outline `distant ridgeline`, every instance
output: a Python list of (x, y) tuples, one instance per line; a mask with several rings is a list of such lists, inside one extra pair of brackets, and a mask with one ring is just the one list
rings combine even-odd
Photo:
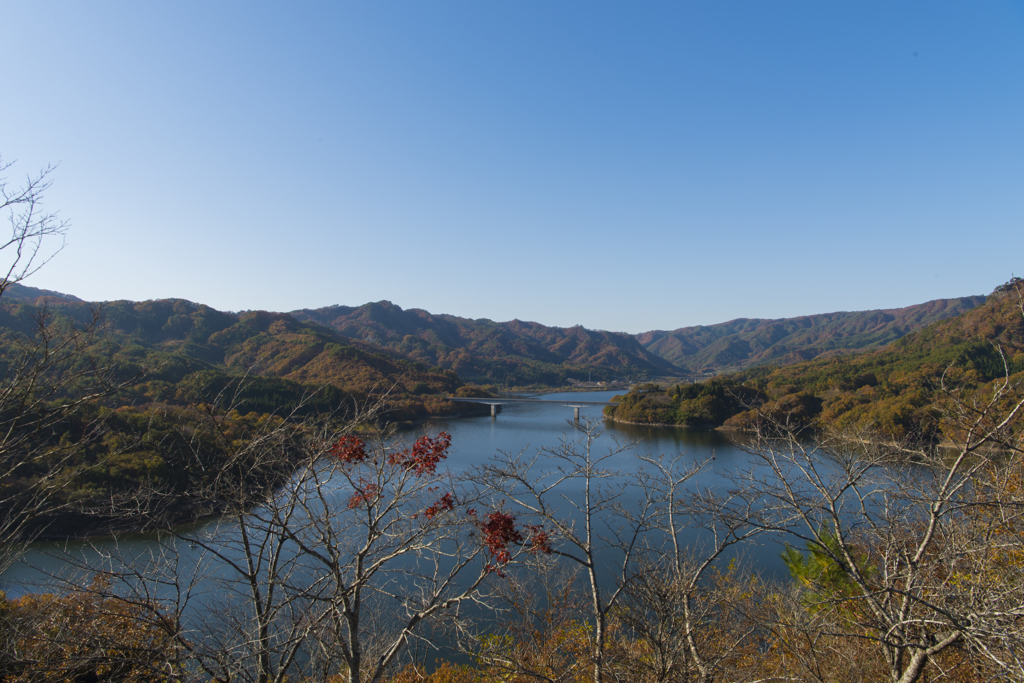
[(676, 365), (679, 370), (695, 375), (729, 372), (764, 364), (785, 365), (853, 351), (879, 348), (909, 333), (939, 320), (953, 317), (982, 304), (985, 300), (984, 295), (951, 299), (942, 299), (903, 308), (855, 312), (840, 312), (783, 319), (739, 319), (715, 325), (680, 328), (670, 332), (653, 330), (636, 336), (645, 349)]
[(4, 289), (3, 296), (3, 301), (11, 301), (15, 300), (30, 303), (37, 303), (41, 304), (53, 301), (76, 302), (81, 302), (82, 300), (74, 296), (54, 291), (25, 286), (18, 283), (11, 283)]
[(431, 366), (454, 370), (465, 380), (483, 384), (563, 386), (570, 380), (607, 380), (716, 374), (770, 363), (787, 364), (864, 349), (879, 348), (912, 331), (942, 319), (952, 317), (983, 303), (985, 296), (933, 301), (900, 309), (835, 313), (776, 320), (741, 319), (716, 325), (681, 328), (670, 332), (652, 331), (636, 335), (590, 330), (581, 327), (561, 328), (516, 320), (502, 323), (433, 314), (421, 309), (404, 310), (386, 300), (357, 307), (339, 306), (292, 311), (294, 318), (326, 325), (347, 338), (385, 347)]
[[(135, 406), (149, 402), (180, 403), (201, 396), (205, 387), (211, 397), (231, 379), (247, 375), (242, 387), (241, 410), (285, 414), (289, 412), (315, 387), (323, 394), (312, 399), (317, 410), (370, 399), (375, 394), (390, 393), (391, 418), (400, 421), (464, 411), (442, 397), (454, 393), (464, 384), (454, 372), (428, 367), (387, 350), (347, 339), (322, 327), (297, 321), (287, 314), (260, 311), (237, 314), (221, 312), (204, 305), (178, 299), (141, 302), (118, 301), (99, 304), (100, 315), (108, 330), (92, 353), (112, 355), (124, 377), (148, 368), (143, 381), (118, 400)], [(33, 332), (40, 307), (6, 294), (0, 301), (0, 335), (7, 341)], [(46, 294), (49, 311), (56, 318), (87, 322), (96, 306), (70, 297), (62, 299)]]
[[(642, 385), (623, 397), (620, 406), (607, 408), (605, 412), (620, 421), (745, 429), (755, 426), (759, 412), (810, 424), (811, 420), (840, 428), (864, 428), (897, 438), (913, 436), (935, 439), (941, 438), (939, 381), (943, 378), (968, 392), (989, 388), (992, 382), (1004, 379), (1008, 369), (1014, 381), (1024, 380), (1024, 318), (1016, 288), (1024, 285), (1016, 278), (986, 299), (980, 297), (927, 304), (913, 316), (919, 320), (961, 307), (967, 310), (900, 337), (880, 349), (841, 354), (824, 354), (813, 360), (782, 366), (760, 366), (697, 383), (660, 388), (654, 385)], [(965, 304), (980, 299), (984, 303), (972, 308)]]
[(306, 309), (290, 313), (298, 320), (316, 322), (329, 327), (345, 337), (390, 349), (425, 364), (455, 371), (462, 379), (482, 384), (563, 386), (570, 380), (591, 380), (638, 379), (679, 374), (679, 368), (645, 348), (632, 335), (586, 329), (582, 327), (560, 328), (516, 320), (500, 323), (485, 319), (474, 320), (448, 315), (436, 315), (420, 309), (404, 310), (386, 300), (357, 307), (334, 306), (312, 310)]

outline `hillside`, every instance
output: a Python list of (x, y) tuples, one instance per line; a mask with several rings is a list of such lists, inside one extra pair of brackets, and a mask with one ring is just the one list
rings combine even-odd
[[(252, 493), (279, 485), (291, 472), (290, 450), (273, 451), (277, 465), (262, 469), (252, 446), (271, 428), (297, 439), (312, 437), (320, 416), (344, 420), (380, 402), (372, 420), (398, 425), (433, 416), (488, 413), (488, 406), (450, 402), (445, 395), (480, 391), (465, 387), (455, 372), (429, 368), (389, 351), (346, 339), (331, 330), (278, 313), (252, 312), (235, 315), (183, 300), (90, 304), (48, 294), (0, 300), (0, 372), (5, 377), (8, 402), (31, 407), (3, 414), (5, 428), (14, 430), (17, 450), (33, 453), (0, 473), (0, 519), (16, 513), (7, 508), (12, 491), (29, 490), (41, 477), (52, 476), (51, 462), (62, 462), (55, 474), (62, 482), (49, 499), (50, 510), (26, 515), (26, 529), (60, 537), (136, 528), (158, 518), (175, 523), (218, 512), (220, 497), (196, 495), (214, 485), (224, 468), (240, 468)], [(23, 374), (41, 359), (40, 339), (48, 340), (49, 349), (65, 348), (40, 374)], [(70, 332), (90, 328), (99, 309), (101, 324), (94, 334)], [(60, 408), (97, 395), (69, 412)], [(128, 383), (113, 394), (103, 388)]]
[(741, 319), (715, 325), (682, 328), (672, 331), (651, 331), (634, 336), (575, 327), (561, 328), (516, 320), (500, 323), (485, 319), (474, 320), (417, 309), (406, 310), (385, 300), (356, 307), (338, 306), (292, 311), (293, 318), (325, 325), (347, 338), (390, 349), (428, 365), (453, 370), (467, 381), (508, 385), (564, 385), (570, 380), (606, 380), (629, 377), (635, 380), (659, 376), (696, 375), (734, 371), (766, 364), (790, 364), (857, 350), (879, 348), (933, 322), (958, 315), (985, 302), (983, 295), (933, 301), (898, 309), (832, 313), (777, 320)]
[[(432, 416), (487, 411), (486, 407), (452, 403), (443, 396), (468, 391), (458, 373), (516, 383), (555, 383), (593, 371), (595, 379), (618, 374), (667, 374), (671, 367), (627, 335), (514, 321), (502, 323), (403, 310), (386, 302), (353, 308), (337, 307), (288, 314), (259, 311), (233, 314), (179, 299), (91, 304), (58, 293), (11, 286), (0, 302), (0, 364), (6, 369), (24, 341), (39, 333), (38, 318), (47, 310), (53, 330), (89, 322), (98, 308), (106, 329), (72, 358), (79, 367), (106, 367), (123, 380), (146, 372), (129, 388), (54, 425), (50, 437), (76, 448), (74, 477), (61, 491), (62, 514), (53, 529), (67, 535), (118, 524), (133, 525), (131, 518), (94, 511), (101, 519), (75, 514), (74, 510), (103, 509), (112, 495), (150, 486), (167, 493), (166, 515), (181, 520), (210, 510), (190, 507), (188, 493), (209, 479), (209, 464), (228, 457), (234, 443), (298, 407), (306, 414), (344, 410), (386, 394), (385, 420), (398, 424)], [(961, 369), (948, 375), (971, 391), (1003, 375), (1003, 363), (993, 343), (1001, 344), (1013, 373), (1024, 373), (1024, 324), (1013, 287), (1004, 286), (975, 308), (905, 335), (881, 349), (830, 355), (784, 367), (760, 366), (702, 384), (680, 384), (666, 389), (642, 384), (615, 411), (615, 419), (638, 422), (747, 428), (757, 419), (750, 405), (842, 426), (877, 428), (895, 436), (940, 434), (934, 406), (936, 380), (952, 365)], [(862, 315), (859, 324), (835, 322), (835, 337), (860, 329), (865, 339), (935, 315), (946, 315), (960, 303), (935, 303), (900, 314)], [(82, 389), (72, 382), (48, 397), (50, 409)], [(30, 465), (6, 484), (19, 487), (39, 474)], [(105, 426), (101, 441), (84, 437), (98, 420)], [(748, 320), (744, 333), (770, 329)], [(201, 451), (208, 464), (200, 467), (194, 460)], [(268, 473), (268, 485), (285, 472)], [(815, 340), (826, 338), (820, 324)]]
[[(364, 402), (374, 395), (389, 393), (390, 419), (400, 421), (463, 412), (467, 409), (441, 398), (456, 391), (464, 384), (454, 372), (432, 369), (392, 352), (345, 338), (321, 326), (303, 323), (286, 314), (260, 311), (233, 315), (182, 299), (140, 302), (118, 301), (102, 304), (102, 317), (107, 327), (103, 343), (109, 347), (95, 350), (98, 355), (113, 355), (125, 376), (147, 367), (146, 380), (120, 401), (137, 404), (155, 401), (176, 403), (203, 396), (185, 397), (184, 385), (196, 388), (220, 386), (233, 377), (249, 375), (248, 408), (260, 412), (283, 412), (315, 387), (329, 386), (350, 401)], [(0, 337), (9, 345), (20, 335), (32, 334), (39, 306), (5, 297), (0, 304)], [(51, 313), (83, 323), (90, 318), (94, 305), (46, 294)], [(290, 398), (275, 406), (273, 396), (283, 399), (286, 393)], [(259, 398), (258, 386), (269, 395)]]
[[(242, 317), (187, 302), (115, 302), (104, 305), (116, 330), (136, 341), (227, 369), (281, 353), (281, 357), (260, 370), (261, 374), (305, 382), (327, 382), (340, 387), (352, 382), (366, 384), (372, 376), (379, 382), (396, 368), (367, 373), (353, 369), (369, 357), (346, 361), (350, 367), (342, 371), (339, 360), (314, 359), (309, 349), (343, 342), (365, 352), (383, 354), (394, 362), (409, 360), (440, 371), (453, 371), (464, 381), (511, 386), (562, 386), (572, 381), (630, 379), (728, 372), (766, 364), (789, 364), (861, 349), (878, 348), (935, 321), (953, 316), (983, 303), (981, 296), (933, 301), (900, 309), (834, 313), (775, 320), (741, 319), (715, 325), (690, 327), (631, 335), (575, 327), (561, 328), (516, 320), (503, 322), (431, 313), (421, 309), (404, 309), (385, 300), (356, 307), (338, 306), (294, 311), (289, 314), (250, 313), (239, 330), (213, 338), (226, 327), (242, 323)], [(13, 284), (3, 295), (4, 302), (87, 307), (86, 303), (70, 295)], [(247, 336), (261, 335), (261, 341), (248, 343), (247, 350), (231, 347)], [(438, 407), (422, 405), (412, 411), (419, 415), (429, 414)], [(272, 345), (263, 338), (269, 334), (277, 339)], [(317, 329), (326, 337), (316, 341)]]
[(880, 349), (855, 352), (788, 365), (753, 368), (699, 384), (662, 388), (646, 385), (630, 393), (619, 407), (607, 411), (617, 419), (634, 422), (748, 428), (758, 420), (755, 412), (746, 409), (755, 404), (764, 413), (785, 414), (806, 422), (816, 420), (834, 427), (876, 430), (896, 438), (912, 436), (939, 439), (942, 428), (938, 406), (940, 380), (969, 394), (1005, 377), (1008, 370), (1015, 382), (1024, 379), (1024, 317), (1017, 291), (1024, 283), (1016, 279), (995, 290), (983, 304), (910, 333)]
[(81, 302), (82, 300), (72, 295), (62, 293), (51, 290), (40, 289), (23, 285), (19, 283), (9, 283), (3, 289), (3, 301), (21, 301), (29, 303), (40, 303), (52, 301), (77, 302)]
[(789, 364), (849, 351), (879, 348), (913, 331), (940, 320), (956, 316), (985, 302), (985, 296), (973, 296), (953, 299), (942, 299), (903, 308), (854, 312), (840, 312), (783, 319), (739, 319), (717, 325), (686, 327), (671, 331), (650, 331), (636, 336), (644, 348), (688, 373), (729, 372), (765, 364)]
[(631, 335), (591, 330), (580, 327), (560, 328), (516, 320), (499, 323), (484, 319), (474, 320), (448, 315), (436, 315), (420, 309), (404, 310), (386, 300), (357, 307), (334, 306), (312, 310), (306, 309), (290, 313), (297, 320), (315, 322), (331, 328), (347, 338), (366, 342), (396, 351), (425, 364), (455, 371), (463, 380), (481, 383), (498, 383), (510, 386), (540, 384), (559, 386), (571, 379), (609, 380), (628, 376), (633, 378), (678, 374), (678, 368), (645, 349)]

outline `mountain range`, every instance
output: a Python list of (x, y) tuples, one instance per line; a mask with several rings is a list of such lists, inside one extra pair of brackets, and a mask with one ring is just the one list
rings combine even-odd
[(89, 324), (96, 310), (101, 313), (102, 333), (89, 338), (91, 355), (103, 365), (115, 364), (121, 376), (138, 375), (144, 379), (117, 399), (123, 404), (210, 402), (230, 381), (246, 377), (241, 394), (231, 394), (242, 403), (233, 406), (245, 412), (286, 413), (310, 395), (319, 395), (318, 409), (332, 410), (372, 400), (374, 396), (388, 395), (389, 420), (399, 422), (435, 415), (474, 412), (474, 405), (455, 405), (443, 397), (458, 392), (464, 385), (455, 372), (426, 366), (388, 349), (345, 338), (325, 326), (300, 321), (287, 314), (262, 311), (229, 313), (181, 299), (138, 302), (118, 301), (94, 304), (49, 292), (11, 285), (0, 301), (0, 359), (17, 357), (24, 340), (33, 338), (43, 315), (59, 327), (72, 320), (80, 327)]
[(516, 320), (500, 323), (485, 319), (476, 320), (447, 315), (436, 315), (420, 309), (404, 310), (386, 300), (357, 307), (334, 306), (312, 310), (306, 309), (290, 313), (297, 319), (325, 325), (348, 338), (389, 348), (428, 365), (453, 370), (466, 381), (509, 386), (545, 385), (562, 386), (569, 380), (604, 380), (678, 374), (678, 369), (671, 363), (648, 351), (632, 335), (586, 329), (582, 327), (560, 328)]
[(715, 325), (687, 327), (668, 332), (650, 331), (635, 336), (645, 349), (670, 362), (680, 369), (697, 374), (726, 372), (767, 364), (789, 364), (852, 351), (879, 348), (913, 331), (927, 326), (936, 321), (954, 317), (986, 302), (984, 295), (949, 299), (940, 299), (902, 308), (853, 312), (839, 312), (782, 319), (739, 319)]
[[(340, 305), (281, 313), (255, 312), (234, 315), (182, 300), (147, 302), (115, 302), (103, 304), (116, 328), (138, 340), (215, 366), (257, 359), (256, 352), (229, 351), (221, 339), (259, 349), (260, 358), (277, 357), (264, 372), (298, 381), (330, 378), (343, 383), (346, 375), (319, 358), (326, 344), (346, 343), (363, 353), (375, 352), (395, 363), (400, 360), (432, 373), (455, 372), (461, 382), (506, 386), (563, 386), (570, 382), (712, 375), (770, 364), (784, 365), (861, 350), (879, 348), (931, 323), (956, 316), (985, 302), (984, 295), (941, 300), (895, 309), (831, 313), (783, 319), (739, 319), (715, 325), (685, 327), (670, 331), (655, 330), (634, 335), (575, 327), (563, 328), (516, 320), (501, 322), (431, 313), (421, 309), (404, 309), (386, 300), (354, 307)], [(3, 301), (71, 307), (89, 305), (74, 296), (12, 284), (3, 294)], [(378, 376), (374, 371), (355, 375)]]
[[(1019, 322), (1005, 290), (991, 296), (937, 301), (897, 310), (831, 314), (780, 320), (747, 320), (638, 335), (510, 321), (473, 320), (378, 302), (358, 307), (337, 306), (289, 313), (258, 311), (231, 313), (181, 299), (91, 303), (57, 292), (7, 284), (0, 297), (0, 371), (38, 354), (40, 341), (68, 340), (73, 351), (64, 363), (47, 368), (47, 377), (80, 376), (84, 384), (57, 382), (42, 411), (89, 392), (93, 368), (126, 386), (53, 426), (49, 437), (73, 444), (95, 419), (106, 426), (104, 439), (82, 444), (73, 477), (61, 493), (60, 533), (71, 535), (93, 527), (96, 519), (71, 513), (82, 500), (97, 504), (146, 486), (166, 492), (167, 514), (179, 520), (198, 513), (190, 507), (188, 492), (210, 476), (201, 464), (196, 470), (193, 450), (200, 441), (209, 462), (228, 461), (233, 443), (267, 422), (290, 416), (340, 415), (378, 404), (377, 422), (406, 426), (436, 416), (487, 414), (488, 406), (450, 401), (448, 395), (484, 397), (495, 387), (556, 386), (574, 380), (665, 378), (745, 366), (743, 371), (700, 383), (639, 384), (624, 398), (614, 418), (629, 421), (743, 428), (753, 419), (743, 409), (755, 404), (840, 422), (879, 424), (893, 434), (910, 432), (929, 415), (929, 392), (935, 372), (962, 358), (979, 379), (996, 377), (1004, 364), (989, 341), (1013, 329), (1010, 364), (1016, 373), (1021, 367)], [(13, 484), (21, 487), (41, 473), (28, 467)], [(100, 511), (104, 526), (131, 522)], [(816, 360), (784, 365), (807, 356)]]
[(717, 374), (771, 363), (786, 364), (863, 349), (878, 348), (936, 321), (953, 317), (985, 302), (984, 296), (941, 299), (903, 308), (854, 312), (841, 312), (784, 319), (739, 319), (717, 325), (686, 327), (670, 331), (652, 331), (634, 335), (575, 327), (561, 328), (516, 320), (505, 322), (432, 314), (422, 309), (403, 309), (386, 300), (357, 307), (335, 306), (291, 312), (296, 319), (324, 324), (348, 338), (382, 346), (429, 365), (455, 370), (465, 381), (514, 385), (544, 384), (558, 386), (574, 380)]
[[(696, 384), (638, 384), (617, 406), (606, 409), (608, 415), (626, 422), (751, 430), (768, 415), (790, 424), (814, 424), (865, 434), (880, 434), (897, 440), (925, 438), (938, 441), (952, 433), (943, 413), (951, 397), (983, 405), (996, 391), (1003, 391), (1009, 401), (1024, 380), (1024, 281), (1016, 278), (994, 290), (982, 303), (954, 316), (941, 318), (882, 346), (866, 345), (857, 351), (830, 356), (826, 353), (807, 361), (753, 367)], [(874, 334), (899, 328), (897, 321), (907, 319), (906, 308), (902, 316), (863, 316), (867, 323), (875, 319)], [(955, 306), (920, 308), (911, 319), (912, 323), (953, 310)], [(797, 325), (792, 319), (779, 324), (782, 333)], [(838, 330), (856, 330), (856, 326), (833, 321)]]

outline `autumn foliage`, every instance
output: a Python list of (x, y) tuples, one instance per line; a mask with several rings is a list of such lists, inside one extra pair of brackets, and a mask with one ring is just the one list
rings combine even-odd
[(551, 536), (542, 526), (525, 524), (519, 530), (514, 516), (502, 511), (493, 511), (487, 515), (486, 520), (480, 523), (480, 534), (483, 544), (493, 561), (487, 564), (488, 571), (494, 571), (501, 577), (500, 567), (512, 560), (514, 547), (524, 547), (531, 553), (551, 554)]
[(343, 463), (351, 464), (363, 462), (368, 456), (365, 449), (365, 444), (360, 438), (353, 436), (347, 435), (340, 438), (331, 448), (331, 454)]
[(153, 605), (143, 605), (107, 596), (107, 584), (99, 577), (86, 588), (63, 595), (31, 594), (10, 600), (0, 593), (0, 681), (51, 681), (55, 683), (78, 683), (82, 681), (115, 681), (130, 683), (175, 679), (183, 672), (178, 663), (180, 651), (174, 636), (176, 626), (173, 620), (160, 614)]
[[(372, 465), (408, 474), (417, 479), (436, 475), (438, 465), (447, 457), (452, 437), (444, 431), (433, 437), (426, 435), (420, 437), (409, 447), (389, 452), (382, 450), (375, 457), (367, 444), (357, 436), (347, 435), (340, 438), (330, 447), (329, 452), (346, 470), (361, 465)], [(481, 543), (489, 559), (485, 567), (487, 572), (494, 572), (501, 576), (500, 567), (511, 561), (517, 548), (525, 548), (531, 553), (552, 553), (551, 536), (541, 525), (519, 524), (514, 516), (497, 509), (478, 519), (476, 509), (466, 508), (465, 515), (476, 525)], [(385, 491), (374, 479), (364, 474), (353, 474), (348, 477), (354, 491), (347, 501), (347, 509), (354, 509), (373, 505), (383, 497)], [(431, 503), (410, 514), (412, 518), (433, 521), (444, 513), (454, 511), (459, 503), (455, 493), (447, 490)], [(426, 490), (434, 494), (440, 490), (440, 486), (428, 486)]]
[[(411, 447), (388, 454), (386, 458), (386, 464), (410, 471), (417, 476), (431, 475), (435, 473), (438, 464), (447, 457), (447, 452), (451, 444), (451, 437), (445, 432), (441, 432), (435, 437), (421, 436)], [(356, 436), (347, 435), (340, 438), (330, 449), (330, 454), (344, 464), (351, 465), (362, 463), (370, 458), (365, 442)]]
[(411, 448), (393, 453), (389, 456), (389, 464), (395, 465), (411, 471), (418, 476), (434, 473), (439, 462), (447, 457), (447, 451), (451, 443), (451, 437), (446, 432), (442, 432), (433, 438), (426, 436), (420, 437)]
[(649, 424), (674, 424), (756, 431), (765, 415), (793, 426), (813, 425), (849, 431), (868, 430), (895, 440), (924, 440), (936, 442), (953, 437), (939, 418), (944, 411), (945, 388), (957, 386), (960, 400), (978, 400), (1008, 377), (1014, 385), (1024, 379), (1024, 318), (1015, 280), (998, 289), (979, 306), (910, 333), (878, 349), (838, 355), (833, 352), (812, 360), (788, 365), (755, 367), (699, 383), (670, 386), (642, 385), (621, 398), (621, 404), (604, 410), (617, 420)]
[(510, 546), (521, 544), (524, 540), (521, 532), (516, 528), (515, 519), (512, 515), (499, 511), (494, 511), (489, 514), (486, 521), (481, 524), (481, 535), (483, 543), (497, 565), (505, 564), (511, 559)]
[(455, 497), (451, 492), (447, 492), (433, 504), (426, 508), (423, 514), (428, 520), (432, 520), (440, 513), (453, 510), (455, 506)]

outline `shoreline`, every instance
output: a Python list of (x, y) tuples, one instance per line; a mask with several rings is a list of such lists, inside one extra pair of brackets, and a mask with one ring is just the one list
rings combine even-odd
[[(712, 427), (704, 427), (676, 424), (628, 421), (609, 416), (604, 416), (605, 419), (616, 423), (637, 426), (715, 431), (741, 435), (755, 435), (756, 431), (732, 428), (724, 426)], [(901, 451), (907, 451), (895, 441), (877, 440), (869, 440), (861, 438), (851, 440), (862, 444), (883, 445)], [(935, 448), (958, 451), (960, 447), (947, 439), (934, 444)], [(981, 450), (992, 452), (1000, 452), (1003, 450), (991, 446), (987, 446)]]
[[(81, 513), (70, 511), (60, 514), (53, 514), (51, 520), (43, 529), (49, 529), (21, 541), (30, 543), (77, 542), (104, 539), (112, 539), (128, 534), (141, 534), (160, 533), (169, 527), (180, 527), (204, 523), (223, 516), (216, 512), (209, 512), (194, 517), (186, 508), (184, 504), (177, 514), (171, 514), (164, 524), (157, 527), (152, 526), (152, 520), (139, 519), (137, 524), (127, 523), (124, 517), (101, 514), (94, 515), (95, 526), (87, 531), (77, 529), (70, 533), (58, 531), (72, 529), (81, 518)], [(415, 419), (392, 423), (397, 432), (405, 432), (414, 431), (434, 420), (449, 420), (485, 417), (488, 411), (463, 410), (453, 414), (420, 416)], [(359, 431), (364, 434), (378, 433), (373, 428)], [(551, 390), (547, 393), (562, 393), (561, 390)]]
[[(85, 532), (80, 528), (71, 533), (60, 532), (77, 526), (71, 521), (77, 513), (68, 513), (64, 515), (58, 515), (46, 526), (47, 530), (31, 538), (30, 543), (40, 542), (47, 543), (66, 541), (79, 542), (119, 537), (128, 534), (139, 534), (160, 533), (162, 529), (150, 526), (152, 520), (138, 519), (136, 524), (127, 521), (122, 517), (113, 517), (98, 514), (94, 519), (97, 525)], [(661, 428), (672, 428), (677, 430), (714, 431), (737, 435), (750, 435), (756, 432), (720, 426), (712, 427), (624, 420), (608, 415), (602, 415), (602, 419), (617, 424), (642, 427)], [(211, 511), (195, 516), (186, 504), (180, 507), (177, 514), (171, 514), (164, 524), (171, 527), (180, 527), (205, 523), (222, 516), (217, 511)], [(412, 421), (396, 423), (397, 431), (410, 431), (429, 423), (433, 419), (449, 420), (482, 417), (474, 411), (461, 411), (456, 414), (440, 416), (428, 416)], [(883, 445), (902, 450), (899, 444), (891, 441), (855, 439), (861, 443)], [(957, 446), (946, 439), (934, 446), (940, 449), (956, 450)], [(559, 390), (552, 390), (547, 393), (564, 393)]]
[(721, 426), (715, 427), (708, 427), (680, 424), (640, 422), (624, 420), (611, 416), (604, 415), (605, 419), (616, 423), (637, 426), (666, 428), (689, 429), (711, 431), (718, 431), (736, 433), (748, 433), (741, 430)]
[(537, 396), (561, 393), (589, 393), (610, 391), (614, 391), (620, 393), (628, 393), (631, 387), (627, 385), (622, 386), (600, 387), (576, 387), (572, 386), (562, 387), (549, 387), (533, 389), (515, 389), (506, 391), (494, 397), (499, 399), (503, 395), (509, 397), (518, 395), (531, 396)]

